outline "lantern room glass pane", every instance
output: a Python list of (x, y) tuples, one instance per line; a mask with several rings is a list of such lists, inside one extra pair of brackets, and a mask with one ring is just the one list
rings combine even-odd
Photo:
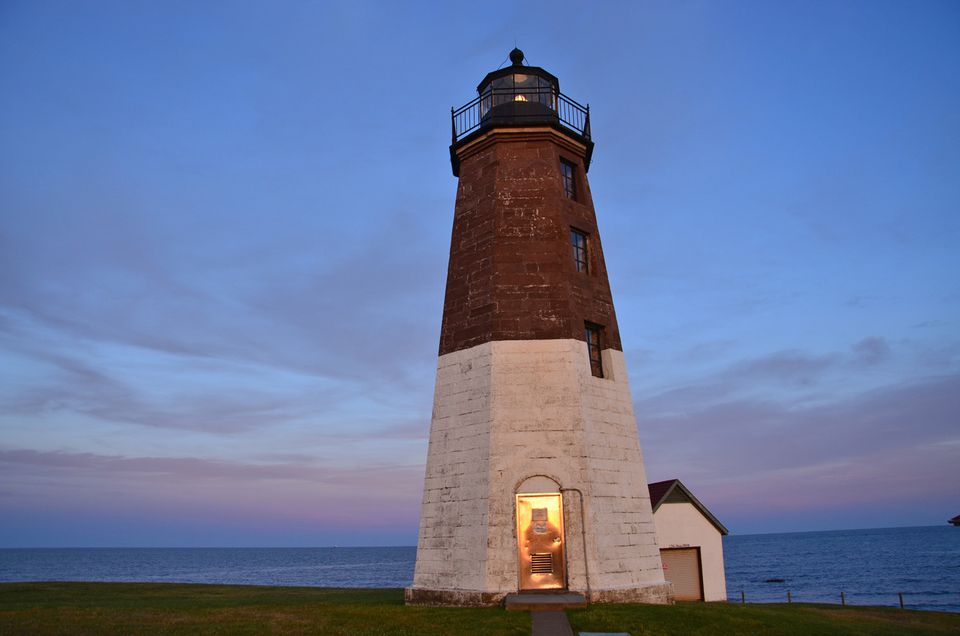
[(483, 113), (496, 106), (513, 101), (530, 102), (538, 102), (556, 111), (556, 95), (552, 82), (536, 74), (514, 73), (493, 80), (481, 90), (482, 102), (481, 109)]

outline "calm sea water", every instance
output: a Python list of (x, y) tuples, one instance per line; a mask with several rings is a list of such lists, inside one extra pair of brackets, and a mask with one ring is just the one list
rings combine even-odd
[(416, 547), (380, 547), (376, 548), (184, 548), (0, 549), (0, 581), (52, 581), (174, 582), (338, 587), (404, 587), (412, 582)]
[[(906, 608), (960, 612), (960, 527), (944, 526), (730, 536), (724, 538), (725, 567), (729, 600), (739, 602), (741, 589), (749, 602), (786, 602), (788, 589), (794, 601), (839, 603), (841, 590), (850, 604), (899, 606), (898, 593), (903, 592)], [(784, 579), (784, 583), (766, 583), (770, 579)]]
[[(798, 602), (838, 602), (842, 590), (850, 604), (898, 605), (897, 593), (903, 591), (908, 608), (960, 612), (960, 527), (932, 527), (729, 536), (724, 541), (727, 582), (730, 600), (739, 602), (741, 589), (749, 602), (785, 602), (787, 589)], [(415, 553), (414, 547), (386, 547), (380, 548), (110, 549), (0, 549), (0, 581), (138, 581), (348, 587), (404, 587), (412, 582)], [(784, 583), (767, 583), (767, 579), (784, 579)]]

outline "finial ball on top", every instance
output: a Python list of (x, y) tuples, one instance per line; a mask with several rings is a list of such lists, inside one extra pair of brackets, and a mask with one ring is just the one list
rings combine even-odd
[(524, 59), (524, 55), (523, 51), (518, 48), (514, 48), (509, 55), (509, 59), (511, 60), (512, 64), (517, 66), (522, 65)]

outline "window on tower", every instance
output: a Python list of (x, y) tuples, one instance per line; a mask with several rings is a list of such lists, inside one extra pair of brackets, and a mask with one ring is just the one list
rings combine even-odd
[(587, 322), (585, 325), (585, 333), (592, 375), (602, 378), (604, 377), (602, 362), (602, 351), (603, 327)]
[(573, 256), (577, 272), (582, 272), (586, 273), (589, 271), (588, 248), (588, 239), (587, 234), (571, 227), (571, 242), (573, 250)]
[(561, 159), (561, 170), (564, 192), (567, 198), (574, 200), (577, 200), (576, 177), (576, 166), (567, 160)]

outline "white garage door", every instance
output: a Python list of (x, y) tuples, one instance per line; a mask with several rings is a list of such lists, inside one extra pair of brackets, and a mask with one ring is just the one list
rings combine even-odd
[(699, 548), (683, 548), (679, 549), (661, 549), (661, 556), (665, 579), (673, 584), (676, 600), (687, 601), (698, 601), (703, 600)]

